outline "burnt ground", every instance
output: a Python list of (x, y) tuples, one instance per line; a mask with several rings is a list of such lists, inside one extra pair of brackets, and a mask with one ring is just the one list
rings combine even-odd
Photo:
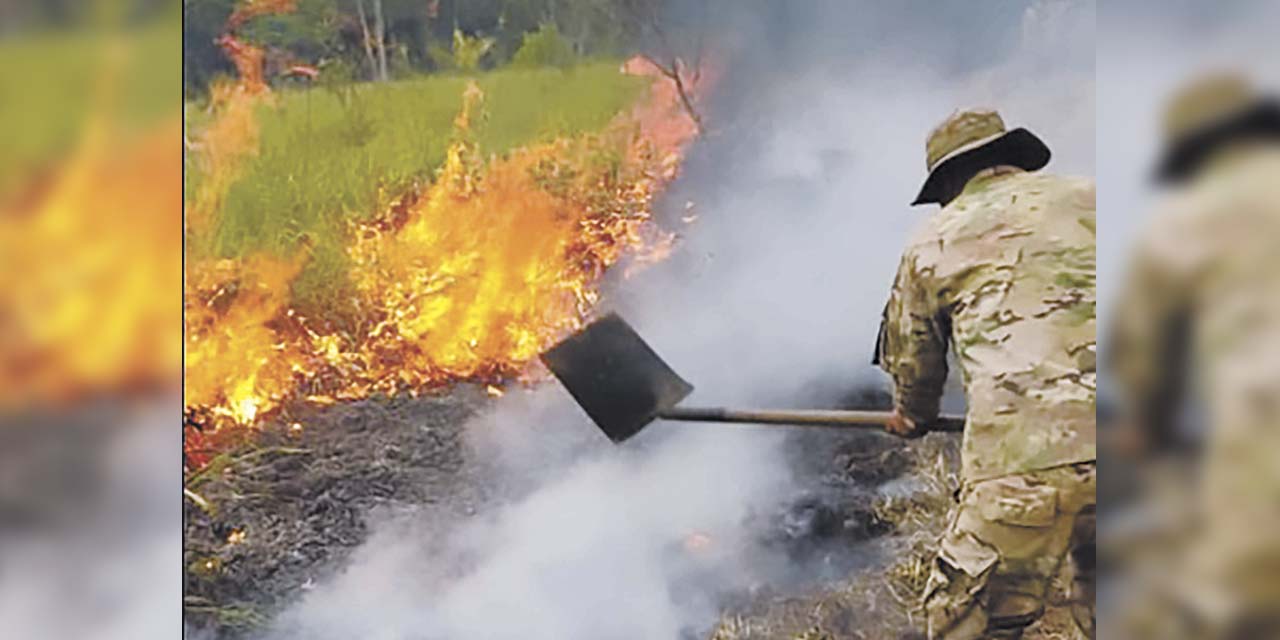
[[(810, 497), (785, 505), (785, 513), (817, 525), (799, 543), (792, 541), (790, 557), (819, 579), (752, 593), (726, 607), (709, 640), (838, 640), (848, 638), (879, 640), (925, 638), (919, 600), (934, 559), (938, 537), (946, 525), (959, 481), (959, 437), (949, 434), (929, 434), (916, 440), (901, 440), (870, 433), (801, 432), (789, 442), (790, 455), (805, 466)], [(1063, 575), (1054, 583), (1045, 616), (1023, 635), (1028, 640), (1075, 640), (1081, 637), (1065, 604), (1069, 576)], [(786, 535), (794, 530), (784, 526), (776, 529)]]
[(220, 637), (238, 637), (267, 621), (270, 616), (341, 566), (342, 561), (369, 535), (369, 515), (379, 509), (437, 507), (443, 516), (467, 516), (485, 500), (485, 487), (478, 479), (479, 469), (467, 465), (461, 431), (467, 420), (492, 400), (479, 389), (462, 386), (450, 393), (435, 396), (371, 399), (325, 407), (293, 406), (265, 425), (255, 443), (214, 462), (188, 487), (210, 504), (207, 510), (189, 499), (184, 503), (184, 589), (187, 626)]
[[(371, 399), (325, 407), (293, 405), (265, 425), (254, 443), (217, 460), (187, 486), (209, 504), (206, 508), (185, 499), (184, 587), (187, 631), (202, 637), (243, 638), (337, 571), (370, 533), (370, 521), (379, 513), (428, 509), (443, 522), (470, 517), (504, 491), (469, 452), (462, 432), (469, 419), (497, 403), (479, 388), (464, 386), (436, 396)], [(803, 490), (744, 526), (761, 533), (759, 543), (777, 553), (767, 554), (794, 570), (768, 573), (798, 576), (793, 582), (761, 585), (722, 597), (723, 619), (711, 633), (718, 640), (746, 638), (791, 638), (817, 629), (831, 637), (900, 637), (900, 631), (915, 626), (909, 595), (919, 590), (934, 538), (945, 518), (955, 481), (957, 438), (939, 434), (908, 442), (878, 433), (796, 429), (782, 449)], [(899, 630), (887, 635), (864, 635), (871, 628)], [(879, 397), (845, 404), (866, 407)]]

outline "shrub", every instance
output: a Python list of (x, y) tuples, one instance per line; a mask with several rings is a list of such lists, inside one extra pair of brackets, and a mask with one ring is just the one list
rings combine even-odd
[(459, 30), (455, 30), (453, 36), (453, 63), (458, 70), (467, 72), (479, 69), (481, 61), (494, 45), (495, 39), (478, 36), (467, 36)]
[(523, 37), (522, 44), (512, 58), (512, 66), (523, 68), (546, 66), (565, 68), (572, 66), (576, 61), (576, 56), (569, 41), (561, 35), (554, 24), (543, 24), (537, 31), (526, 33)]
[(427, 57), (438, 71), (451, 71), (456, 69), (456, 65), (453, 53), (450, 48), (438, 43), (430, 43), (427, 48)]
[(437, 43), (428, 44), (427, 56), (437, 69), (443, 71), (455, 71), (470, 72), (479, 70), (487, 54), (491, 52), (496, 41), (492, 38), (477, 36), (468, 36), (459, 30), (455, 30), (450, 48)]

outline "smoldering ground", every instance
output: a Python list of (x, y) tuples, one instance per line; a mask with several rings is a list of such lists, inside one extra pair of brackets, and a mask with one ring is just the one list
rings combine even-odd
[[(860, 387), (885, 387), (869, 363), (878, 320), (906, 233), (931, 211), (908, 208), (924, 176), (923, 141), (928, 130), (955, 108), (978, 105), (998, 108), (1011, 126), (1026, 126), (1041, 135), (1056, 153), (1048, 171), (1088, 175), (1093, 171), (1093, 2), (1043, 0), (1029, 3), (913, 2), (711, 3), (708, 44), (724, 69), (719, 88), (702, 103), (709, 131), (691, 150), (681, 179), (665, 195), (661, 217), (681, 234), (675, 256), (637, 275), (614, 283), (606, 304), (623, 312), (666, 360), (699, 388), (689, 402), (762, 406), (832, 406)], [(468, 426), (472, 455), (498, 489), (492, 502), (463, 523), (433, 521), (430, 511), (380, 518), (373, 534), (338, 575), (318, 585), (278, 619), (270, 638), (676, 638), (705, 631), (713, 622), (723, 594), (765, 583), (793, 583), (815, 567), (790, 563), (759, 542), (751, 524), (805, 487), (805, 458), (781, 455), (791, 435), (778, 429), (657, 424), (621, 448), (606, 443), (561, 389), (552, 385), (512, 393)], [(671, 19), (689, 19), (693, 7), (672, 6)]]

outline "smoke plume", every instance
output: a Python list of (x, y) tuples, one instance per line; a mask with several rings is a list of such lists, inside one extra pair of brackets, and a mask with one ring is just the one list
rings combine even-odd
[[(906, 233), (933, 211), (908, 207), (923, 179), (926, 132), (956, 107), (996, 107), (1010, 126), (1026, 126), (1044, 138), (1056, 155), (1047, 171), (1091, 176), (1094, 167), (1093, 2), (1061, 0), (1027, 2), (714, 2), (708, 11), (708, 48), (724, 72), (718, 91), (704, 101), (707, 133), (689, 154), (682, 177), (665, 196), (662, 217), (681, 234), (676, 253), (665, 262), (617, 283), (605, 304), (622, 312), (673, 367), (698, 387), (690, 403), (771, 406), (829, 406), (860, 387), (885, 385), (869, 364), (877, 324)], [(607, 444), (563, 390), (550, 386), (508, 393), (496, 410), (468, 427), (476, 460), (495, 486), (493, 499), (463, 523), (443, 523), (429, 511), (387, 516), (342, 573), (318, 586), (280, 619), (273, 638), (504, 638), (519, 639), (672, 638), (695, 636), (714, 623), (720, 595), (802, 571), (755, 544), (749, 524), (801, 487), (779, 448), (784, 436), (778, 429), (658, 424), (620, 448)], [(707, 549), (689, 548), (694, 533), (710, 539)], [(678, 21), (692, 9), (681, 4), (669, 16)]]

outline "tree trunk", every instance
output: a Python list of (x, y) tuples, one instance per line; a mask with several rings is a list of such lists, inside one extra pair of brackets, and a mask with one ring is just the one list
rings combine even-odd
[(386, 31), (382, 8), (382, 0), (373, 0), (375, 15), (375, 22), (376, 40), (378, 55), (380, 81), (386, 82), (388, 78), (386, 44)]
[(356, 0), (356, 4), (363, 38), (363, 46), (369, 66), (369, 79), (376, 79), (378, 75), (378, 69), (372, 44), (372, 39), (363, 0)]

